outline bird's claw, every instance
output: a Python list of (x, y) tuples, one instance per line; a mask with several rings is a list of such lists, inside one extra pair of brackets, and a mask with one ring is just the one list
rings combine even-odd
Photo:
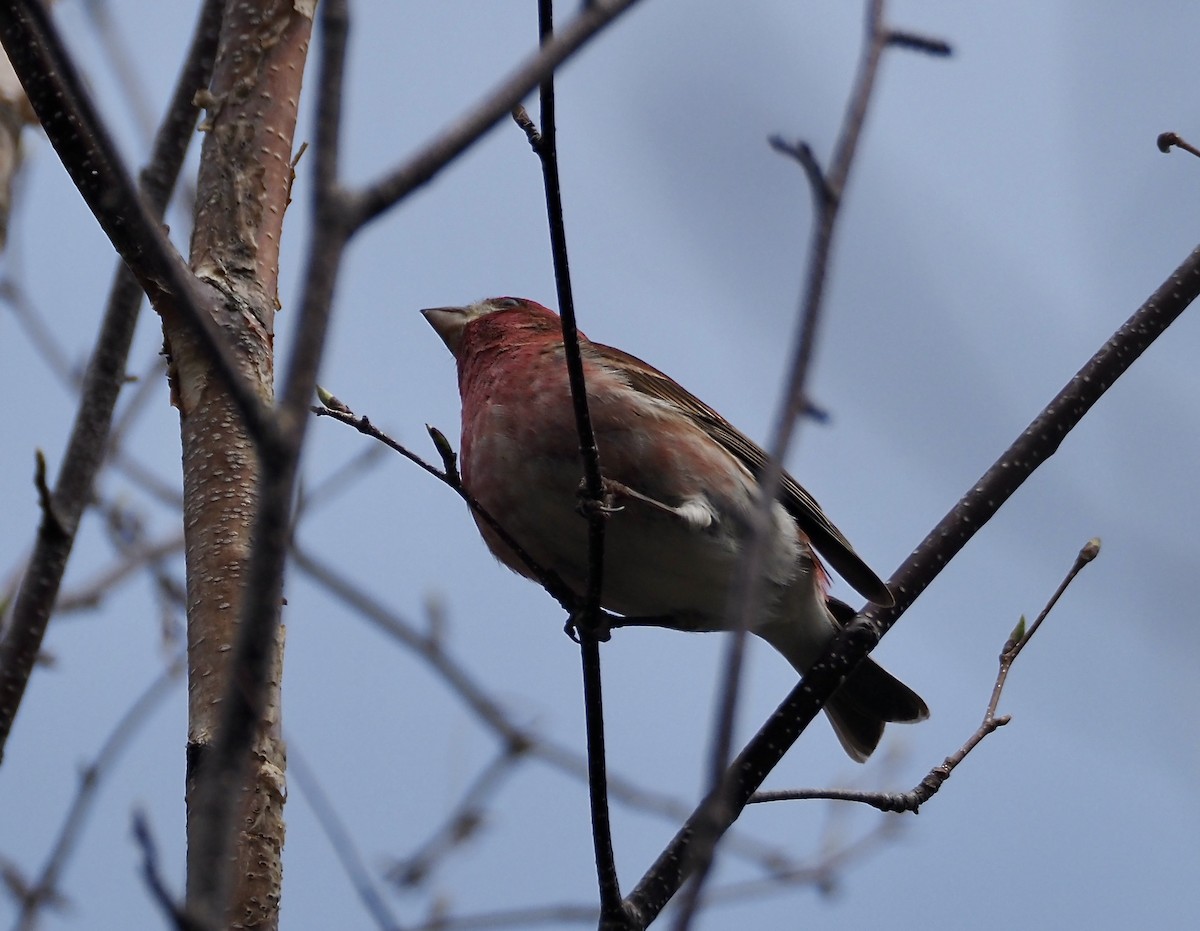
[(577, 511), (586, 518), (590, 518), (592, 514), (599, 514), (606, 517), (624, 510), (624, 505), (616, 505), (616, 491), (625, 487), (602, 477), (602, 494), (599, 499), (592, 497), (588, 491), (586, 479), (581, 480), (577, 495)]
[(611, 638), (612, 625), (610, 616), (607, 611), (600, 610), (596, 612), (596, 625), (590, 626), (581, 622), (585, 613), (585, 608), (581, 607), (573, 611), (568, 618), (564, 626), (564, 632), (576, 643), (581, 643), (581, 637), (585, 636), (598, 642), (608, 642)]

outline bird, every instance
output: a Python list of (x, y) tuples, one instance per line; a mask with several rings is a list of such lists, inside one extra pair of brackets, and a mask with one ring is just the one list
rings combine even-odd
[[(589, 409), (604, 482), (606, 519), (601, 606), (612, 613), (683, 631), (729, 630), (729, 600), (740, 557), (750, 541), (768, 455), (714, 410), (661, 371), (622, 350), (591, 341), (578, 334)], [(428, 308), (420, 311), (456, 359), (461, 405), (460, 471), (463, 488), (538, 565), (557, 574), (577, 595), (585, 591), (588, 568), (588, 523), (580, 514), (582, 464), (559, 315), (530, 299), (498, 296), (463, 306)], [(830, 579), (820, 557), (867, 600), (884, 606), (895, 602), (891, 593), (802, 486), (786, 472), (770, 512), (762, 574), (762, 605), (748, 629), (775, 649), (803, 676), (854, 610), (828, 594)], [(824, 708), (842, 747), (853, 760), (863, 763), (877, 747), (887, 722), (918, 722), (930, 714), (923, 699), (869, 657), (846, 678)], [(536, 581), (537, 575), (486, 519), (472, 515), (488, 548), (504, 565)]]

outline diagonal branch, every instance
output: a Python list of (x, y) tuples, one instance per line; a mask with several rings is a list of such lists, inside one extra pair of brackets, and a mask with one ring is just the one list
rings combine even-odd
[[(143, 291), (124, 263), (117, 271), (95, 348), (80, 390), (80, 404), (52, 497), (54, 522), (45, 514), (15, 605), (9, 634), (0, 647), (0, 758), (48, 623), (84, 508), (89, 502), (95, 477), (105, 454), (115, 403), (125, 378), (126, 363)], [(148, 164), (140, 176), (147, 209), (155, 220), (161, 218), (178, 176), (199, 113), (192, 100), (196, 87), (205, 85), (211, 75), (223, 3), (218, 0), (207, 0), (201, 11), (191, 45)]]
[[(840, 684), (966, 543), (1055, 450), (1101, 396), (1200, 294), (1200, 250), (1199, 246), (1082, 368), (948, 514), (930, 532), (888, 582), (897, 600), (890, 608), (873, 607), (845, 627), (728, 769), (731, 792), (720, 829), (725, 831), (747, 801)], [(689, 875), (682, 857), (705, 806), (703, 802), (644, 876), (627, 901), (646, 925), (654, 919)]]

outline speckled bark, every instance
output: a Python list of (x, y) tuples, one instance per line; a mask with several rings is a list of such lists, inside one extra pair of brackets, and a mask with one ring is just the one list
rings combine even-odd
[[(279, 241), (289, 193), (292, 144), (302, 74), (311, 30), (311, 11), (287, 0), (244, 0), (227, 6), (213, 84), (199, 98), (207, 109), (191, 257), (192, 270), (221, 296), (220, 324), (232, 335), (241, 367), (265, 401), (273, 400), (273, 319), (278, 306), (277, 290)], [(202, 775), (206, 750), (216, 731), (242, 603), (243, 584), (251, 550), (260, 465), (253, 445), (216, 371), (184, 332), (166, 332), (174, 393), (182, 424), (188, 612), (189, 682), (189, 760), (187, 790), (189, 841), (203, 813), (194, 809), (197, 773)], [(279, 686), (282, 672), (283, 635), (281, 627), (266, 714), (260, 724), (237, 849), (229, 927), (277, 928), (281, 877), (285, 757), (280, 732)], [(189, 864), (189, 889), (196, 878)]]

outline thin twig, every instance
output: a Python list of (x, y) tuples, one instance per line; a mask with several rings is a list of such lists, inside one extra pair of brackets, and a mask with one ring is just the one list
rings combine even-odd
[(383, 447), (378, 445), (372, 445), (366, 447), (311, 487), (304, 488), (298, 498), (293, 523), (298, 525), (302, 518), (343, 492), (354, 487), (358, 481), (377, 466), (385, 454)]
[(324, 406), (311, 408), (312, 413), (334, 419), (386, 445), (452, 489), (503, 541), (519, 558), (548, 593), (573, 617), (580, 609), (578, 597), (561, 579), (556, 573), (537, 562), (520, 544), (463, 486), (454, 461), (455, 456), (445, 437), (435, 428), (428, 428), (443, 459), (444, 471), (426, 462), (373, 424), (368, 417), (357, 415), (341, 401), (326, 392), (317, 392)]
[(915, 812), (938, 791), (958, 765), (989, 735), (1010, 722), (1009, 715), (996, 716), (996, 710), (1012, 664), (1080, 571), (1099, 554), (1100, 540), (1093, 539), (1081, 549), (1074, 563), (1033, 624), (1026, 630), (1024, 617), (1000, 652), (998, 674), (982, 721), (978, 728), (958, 750), (933, 769), (912, 790), (902, 793), (810, 789), (757, 792), (748, 800), (752, 803), (788, 800), (821, 799), (857, 802), (868, 805), (884, 812)]
[[(549, 230), (566, 365), (579, 441), (580, 455), (587, 497), (593, 505), (599, 505), (604, 499), (600, 461), (589, 408), (573, 298), (557, 155), (554, 82), (552, 71), (540, 84), (541, 128), (535, 150), (542, 167)], [(585, 627), (594, 627), (603, 581), (604, 533), (607, 513), (601, 506), (588, 507), (588, 569), (583, 618)], [(553, 0), (539, 0), (539, 36), (543, 49), (553, 41)], [(603, 740), (602, 723), (598, 735)]]
[(415, 887), (428, 876), (437, 862), (477, 833), (485, 821), (486, 803), (512, 774), (529, 748), (528, 744), (520, 746), (510, 744), (502, 747), (489, 763), (482, 767), (455, 806), (442, 818), (442, 822), (414, 852), (395, 862), (387, 871), (388, 880), (401, 887)]
[(886, 40), (888, 45), (937, 57), (947, 57), (953, 54), (952, 46), (944, 40), (908, 31), (892, 29), (886, 34)]
[[(613, 848), (607, 785), (601, 663), (596, 631), (602, 625), (600, 600), (604, 575), (604, 543), (608, 511), (600, 505), (604, 499), (600, 458), (591, 420), (573, 299), (558, 162), (554, 75), (552, 70), (541, 83), (539, 92), (541, 127), (534, 150), (541, 163), (566, 366), (574, 411), (586, 495), (588, 528), (588, 552), (587, 575), (582, 613), (574, 621), (579, 632), (589, 770), (589, 799), (602, 924), (618, 915), (622, 904)], [(554, 40), (553, 0), (538, 0), (540, 46), (544, 49)]]
[(112, 594), (121, 583), (143, 568), (155, 565), (170, 557), (182, 553), (184, 544), (181, 532), (154, 542), (142, 542), (122, 554), (119, 561), (72, 589), (61, 594), (56, 601), (54, 612), (56, 618), (75, 612), (91, 611), (100, 607), (104, 599)]
[(1081, 550), (1071, 568), (1031, 626), (1026, 631), (1023, 617), (1002, 651), (1000, 658), (1000, 671), (992, 697), (987, 710), (987, 717), (993, 717), (1002, 691), (1013, 662), (1032, 638), (1053, 608), (1082, 569), (1099, 555), (1101, 544), (1099, 538), (1093, 538)]
[(213, 931), (209, 927), (193, 918), (179, 905), (166, 886), (159, 869), (157, 848), (145, 814), (139, 811), (135, 813), (133, 820), (133, 834), (143, 856), (143, 875), (154, 900), (160, 907), (176, 931)]

